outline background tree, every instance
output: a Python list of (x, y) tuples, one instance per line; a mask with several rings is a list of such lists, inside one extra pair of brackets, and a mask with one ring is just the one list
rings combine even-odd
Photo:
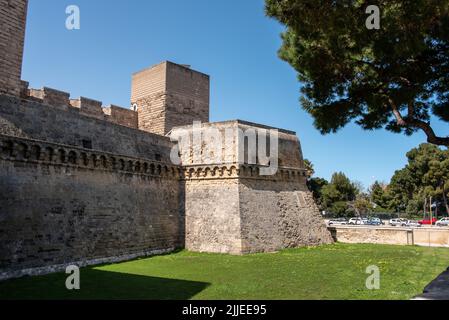
[(308, 159), (304, 159), (304, 165), (306, 170), (307, 176), (307, 185), (313, 196), (316, 203), (320, 209), (320, 210), (324, 210), (323, 203), (322, 195), (322, 191), (323, 187), (329, 184), (329, 183), (326, 179), (317, 177), (311, 177), (315, 174), (314, 167), (313, 163), (309, 160)]
[(441, 197), (446, 212), (449, 213), (448, 197), (449, 183), (449, 152), (440, 150), (439, 154), (432, 160), (428, 162), (429, 168), (428, 172), (424, 174), (423, 179), (423, 184), (428, 185), (432, 187), (432, 193), (434, 196)]
[[(357, 0), (266, 0), (266, 13), (286, 26), (286, 30), (282, 35), (283, 44), (278, 54), (298, 72), (298, 78), (302, 85), (302, 106), (314, 119), (315, 126), (323, 133), (335, 132), (353, 120), (363, 128), (368, 130), (382, 128), (395, 132), (409, 135), (420, 129), (425, 133), (430, 144), (449, 146), (449, 136), (437, 136), (430, 123), (430, 115), (434, 115), (443, 121), (449, 122), (449, 0), (375, 0), (369, 1)], [(381, 26), (379, 30), (368, 30), (365, 25), (368, 16), (365, 12), (367, 5), (378, 5), (381, 12)]]
[(329, 183), (326, 179), (317, 177), (316, 177), (312, 178), (310, 178), (307, 183), (309, 189), (312, 193), (315, 200), (317, 204), (321, 210), (324, 210), (323, 203), (322, 188), (329, 184)]
[(449, 212), (447, 197), (449, 188), (449, 152), (430, 144), (421, 144), (418, 148), (414, 148), (407, 153), (408, 163), (403, 169), (396, 171), (389, 186), (389, 191), (394, 195), (391, 202), (391, 206), (395, 207), (398, 211), (404, 210), (410, 214), (416, 214), (420, 211), (424, 210), (425, 199), (432, 196), (438, 206), (438, 212)]
[(369, 198), (372, 203), (376, 205), (376, 210), (379, 211), (384, 211), (382, 212), (388, 211), (391, 205), (391, 198), (389, 190), (387, 185), (378, 181), (375, 181), (368, 191)]
[(357, 194), (356, 198), (354, 201), (348, 202), (348, 205), (351, 212), (352, 210), (354, 214), (359, 217), (367, 215), (373, 211), (373, 207), (372, 203), (368, 194), (363, 192), (358, 194)]
[(308, 178), (310, 178), (315, 174), (314, 167), (313, 163), (309, 160), (308, 159), (304, 159), (304, 164), (305, 168)]
[(321, 191), (322, 206), (338, 216), (343, 216), (347, 215), (348, 203), (355, 200), (358, 193), (358, 190), (355, 184), (351, 182), (349, 178), (342, 172), (338, 172), (333, 174), (330, 184), (324, 186)]

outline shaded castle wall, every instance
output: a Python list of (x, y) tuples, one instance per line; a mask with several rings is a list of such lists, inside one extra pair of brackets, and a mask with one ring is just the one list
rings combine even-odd
[(119, 157), (109, 154), (36, 141), (0, 136), (1, 145), (0, 168), (0, 278), (21, 274), (20, 269), (49, 267), (74, 262), (85, 264), (88, 260), (111, 261), (120, 257), (128, 258), (176, 248), (183, 246), (182, 198), (176, 168), (126, 157)]
[[(39, 103), (0, 95), (0, 278), (53, 271), (73, 262), (83, 265), (127, 259), (148, 254), (163, 252), (184, 246), (184, 188), (179, 179), (179, 167), (170, 164), (169, 155), (172, 145), (168, 138), (154, 135), (78, 114), (71, 109), (65, 111)], [(85, 139), (91, 140), (93, 149), (82, 147)]]

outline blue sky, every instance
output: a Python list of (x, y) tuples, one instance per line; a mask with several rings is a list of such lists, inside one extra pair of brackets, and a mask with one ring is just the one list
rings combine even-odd
[[(425, 140), (424, 134), (419, 133), (410, 138), (381, 130), (367, 132), (352, 124), (335, 134), (323, 136), (313, 127), (313, 119), (299, 107), (299, 84), (293, 69), (277, 57), (277, 51), (281, 43), (279, 35), (283, 29), (281, 25), (264, 16), (264, 0), (135, 0), (121, 1), (99, 0), (30, 0), (22, 78), (36, 88), (47, 86), (70, 92), (73, 98), (84, 96), (125, 107), (129, 106), (131, 73), (165, 60), (192, 65), (193, 69), (209, 74), (211, 78), (211, 121), (241, 119), (288, 129), (296, 131), (301, 141), (304, 155), (314, 163), (317, 175), (329, 179), (334, 171), (343, 171), (352, 179), (360, 181), (367, 187), (376, 179), (388, 181), (393, 173), (406, 163), (405, 153)], [(79, 6), (81, 13), (81, 29), (69, 31), (65, 27), (66, 14), (64, 9), (71, 4)], [(442, 135), (447, 134), (447, 125), (435, 122), (436, 131)]]

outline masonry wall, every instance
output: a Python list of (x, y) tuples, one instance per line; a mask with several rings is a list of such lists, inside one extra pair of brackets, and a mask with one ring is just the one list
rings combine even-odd
[(187, 250), (202, 252), (209, 252), (239, 254), (241, 253), (241, 245), (238, 184), (237, 180), (229, 179), (231, 180), (194, 180), (186, 181), (185, 199), (186, 225), (185, 230), (186, 236), (185, 245)]
[(132, 85), (131, 103), (137, 106), (138, 114), (138, 127), (142, 130), (162, 135), (166, 134), (175, 126), (191, 125), (194, 121), (209, 122), (209, 76), (193, 70), (187, 67), (170, 62), (164, 62), (133, 74)]
[(200, 121), (204, 123), (209, 122), (209, 102), (210, 96), (209, 89), (209, 76), (180, 65), (168, 62), (167, 65), (167, 97), (166, 102), (167, 110), (165, 122), (166, 129), (166, 133), (170, 131), (173, 127), (187, 125), (191, 124), (195, 121)]
[[(214, 123), (207, 123), (200, 126), (190, 126), (176, 127), (171, 133), (172, 138), (178, 141), (180, 159), (184, 170), (186, 206), (185, 211), (186, 233), (186, 248), (194, 251), (215, 252), (239, 254), (276, 251), (285, 248), (332, 243), (333, 240), (306, 184), (306, 179), (300, 143), (294, 132), (274, 128), (239, 120)], [(253, 132), (251, 139), (258, 139), (257, 132), (275, 129), (278, 140), (278, 154), (270, 156), (279, 158), (279, 165), (272, 175), (262, 175), (260, 171), (268, 165), (262, 163), (260, 158), (256, 159), (261, 142), (255, 148), (254, 163), (248, 162), (248, 141), (242, 134)], [(208, 136), (215, 136), (211, 140)]]
[(183, 196), (177, 169), (142, 159), (118, 156), (96, 151), (33, 140), (0, 136), (0, 279), (36, 272), (29, 268), (39, 268), (40, 272), (56, 271), (59, 265), (66, 265), (74, 262), (82, 265), (92, 263), (108, 262), (172, 250), (183, 246), (184, 233), (183, 220)]
[(239, 188), (239, 196), (241, 223), (242, 245), (242, 253), (277, 251), (281, 249), (312, 245), (318, 245), (333, 242), (311, 194), (304, 183), (286, 180), (278, 181), (255, 179), (240, 179)]
[(27, 5), (27, 0), (0, 0), (0, 93), (5, 93), (19, 96), (21, 89), (21, 77), (23, 53), (26, 21)]
[(113, 123), (123, 125), (132, 128), (138, 128), (138, 116), (137, 112), (135, 112), (116, 106), (112, 105), (105, 108), (103, 108), (104, 113), (108, 115), (109, 115), (108, 121), (113, 122)]
[(119, 154), (138, 157), (170, 163), (170, 152), (173, 145), (169, 138), (164, 137), (115, 124), (111, 122), (98, 119), (78, 113), (80, 109), (69, 107), (62, 109), (38, 102), (0, 95), (0, 134), (12, 135), (27, 138), (31, 138), (69, 145), (82, 147), (90, 142), (93, 149)]
[(311, 194), (307, 189), (302, 170), (280, 168), (277, 174), (273, 176), (261, 176), (257, 173), (260, 168), (256, 166), (227, 164), (222, 166), (204, 166), (188, 167), (184, 169), (185, 191), (185, 204), (186, 248), (193, 251), (239, 254), (276, 251), (285, 248), (332, 243), (333, 240), (320, 214)]
[[(195, 127), (191, 125), (176, 127), (171, 131), (171, 137), (178, 142), (180, 150), (181, 161), (184, 166), (219, 163), (248, 163), (250, 159), (254, 160), (253, 164), (262, 164), (259, 157), (259, 152), (258, 133), (261, 132), (266, 134), (265, 141), (267, 145), (265, 150), (266, 155), (278, 159), (278, 166), (297, 168), (304, 168), (303, 158), (300, 141), (294, 132), (262, 125), (240, 120), (231, 120), (227, 121), (210, 123), (204, 123)], [(276, 140), (278, 141), (278, 154), (271, 154), (270, 145), (270, 134), (275, 134), (269, 131), (272, 130), (277, 134)], [(252, 155), (248, 156), (249, 150), (248, 143), (255, 138), (255, 145), (253, 149)], [(197, 134), (195, 139), (201, 138), (201, 142), (193, 142), (193, 130), (202, 134)], [(217, 132), (217, 137), (212, 133)], [(216, 156), (221, 154), (221, 158)]]
[(415, 245), (422, 246), (445, 247), (449, 247), (449, 229), (445, 228), (438, 228), (434, 227), (430, 228), (423, 227), (415, 228), (384, 227), (348, 226), (334, 226), (329, 227), (335, 240), (344, 243), (370, 243), (379, 244), (402, 245)]

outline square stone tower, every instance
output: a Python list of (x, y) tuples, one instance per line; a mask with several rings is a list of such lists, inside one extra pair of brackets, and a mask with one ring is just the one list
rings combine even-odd
[(19, 96), (21, 91), (21, 77), (24, 42), (28, 0), (0, 0), (0, 93), (4, 93)]
[(209, 122), (209, 97), (210, 83), (208, 75), (192, 70), (189, 66), (181, 65), (166, 61), (134, 74), (132, 78), (132, 87), (131, 102), (138, 112), (138, 129), (161, 135), (165, 135), (174, 127), (179, 126), (192, 125), (193, 121)]

